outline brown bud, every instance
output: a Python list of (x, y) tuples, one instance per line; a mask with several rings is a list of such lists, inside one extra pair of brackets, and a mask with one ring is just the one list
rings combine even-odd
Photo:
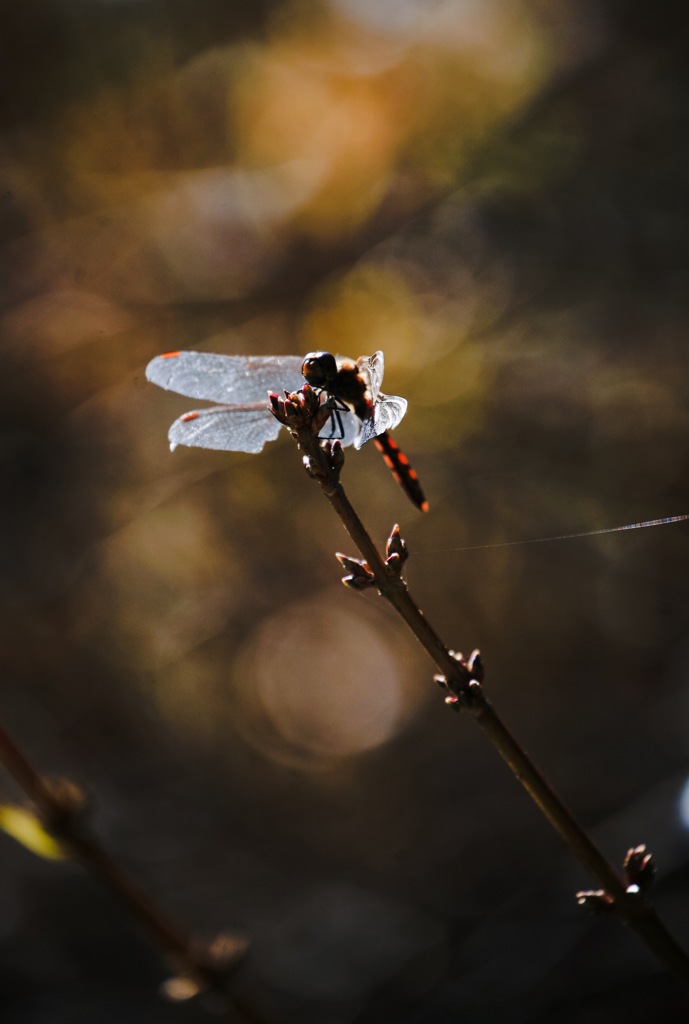
[(303, 406), (305, 410), (309, 415), (313, 416), (318, 412), (321, 405), (320, 395), (308, 384), (306, 383), (302, 386), (301, 393)]
[(349, 574), (343, 578), (343, 582), (347, 587), (357, 590), (362, 590), (374, 585), (375, 582), (374, 577), (367, 562), (357, 559), (351, 558), (341, 553), (337, 553), (336, 556), (342, 566), (346, 571)]
[(363, 560), (350, 557), (338, 552), (336, 557), (344, 569), (355, 574), (362, 575), (372, 575), (368, 563)]
[(399, 554), (395, 552), (389, 555), (386, 560), (386, 564), (390, 570), (398, 576), (401, 576), (403, 565), (403, 560)]
[(345, 460), (344, 452), (340, 440), (321, 440), (321, 447), (328, 460), (331, 470), (338, 479)]
[(246, 953), (249, 945), (249, 940), (245, 932), (226, 932), (218, 934), (206, 947), (206, 956), (209, 966), (222, 970), (228, 970), (236, 966)]
[(589, 912), (598, 914), (603, 913), (608, 913), (614, 910), (614, 903), (611, 897), (603, 890), (590, 890), (586, 891), (580, 891), (576, 893), (577, 904)]
[(386, 555), (389, 561), (392, 555), (397, 555), (402, 565), (408, 557), (408, 550), (406, 545), (401, 536), (399, 525), (395, 523), (386, 544)]
[(43, 777), (42, 782), (50, 797), (50, 803), (40, 807), (40, 816), (45, 827), (56, 837), (71, 833), (79, 821), (84, 819), (90, 809), (90, 802), (86, 792), (69, 779)]
[(656, 872), (656, 866), (652, 854), (647, 851), (646, 845), (642, 844), (634, 848), (629, 849), (626, 855), (623, 866), (629, 887), (634, 891), (645, 891), (651, 886)]
[(469, 673), (472, 679), (480, 682), (483, 680), (484, 670), (480, 655), (480, 650), (474, 649), (466, 664)]
[(347, 587), (354, 590), (361, 591), (369, 588), (375, 585), (373, 577), (368, 578), (349, 575), (342, 578), (342, 582)]
[(330, 451), (331, 455), (331, 463), (334, 469), (339, 473), (345, 461), (345, 456), (344, 449), (340, 440), (338, 438), (332, 442)]

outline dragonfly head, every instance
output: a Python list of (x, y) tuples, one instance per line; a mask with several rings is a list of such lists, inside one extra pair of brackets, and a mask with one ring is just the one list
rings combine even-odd
[(337, 364), (335, 358), (331, 353), (323, 352), (311, 352), (305, 356), (301, 370), (302, 374), (309, 385), (315, 388), (327, 389), (334, 380), (337, 374)]

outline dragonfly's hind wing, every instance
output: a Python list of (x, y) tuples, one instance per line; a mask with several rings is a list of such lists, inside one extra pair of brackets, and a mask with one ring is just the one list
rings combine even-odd
[(407, 400), (399, 396), (391, 396), (379, 392), (374, 407), (372, 416), (362, 421), (359, 435), (355, 442), (355, 446), (358, 450), (368, 441), (388, 430), (394, 429), (402, 420), (407, 410)]
[(233, 356), (191, 351), (181, 351), (155, 357), (146, 368), (146, 378), (164, 389), (193, 398), (226, 403), (247, 403), (265, 401), (268, 408), (268, 391), (298, 390), (304, 383), (301, 372), (302, 358), (295, 356), (262, 357), (258, 356)]
[(360, 434), (361, 423), (357, 416), (347, 407), (336, 407), (319, 434), (319, 440), (339, 440), (343, 447), (356, 445)]
[(371, 356), (361, 356), (356, 361), (356, 366), (367, 385), (367, 389), (371, 399), (374, 403), (378, 396), (382, 383), (384, 371), (384, 355), (382, 351), (378, 350)]
[(177, 419), (169, 429), (168, 438), (172, 450), (181, 445), (211, 449), (259, 453), (267, 442), (275, 440), (282, 426), (268, 409), (257, 403), (254, 407), (215, 406), (189, 412)]

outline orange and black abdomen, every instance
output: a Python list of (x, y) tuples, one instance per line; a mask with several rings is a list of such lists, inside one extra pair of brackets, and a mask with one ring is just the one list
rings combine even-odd
[(405, 491), (415, 506), (424, 512), (428, 511), (429, 505), (418, 479), (417, 475), (406, 456), (392, 439), (388, 432), (384, 431), (373, 440), (382, 454), (385, 461), (395, 478)]

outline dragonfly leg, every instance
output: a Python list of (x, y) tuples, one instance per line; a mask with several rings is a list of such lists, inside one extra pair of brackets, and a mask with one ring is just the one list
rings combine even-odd
[(330, 424), (331, 424), (330, 432), (326, 435), (320, 436), (327, 440), (343, 440), (345, 433), (340, 412), (349, 412), (349, 408), (346, 404), (331, 396), (327, 403), (331, 410)]

